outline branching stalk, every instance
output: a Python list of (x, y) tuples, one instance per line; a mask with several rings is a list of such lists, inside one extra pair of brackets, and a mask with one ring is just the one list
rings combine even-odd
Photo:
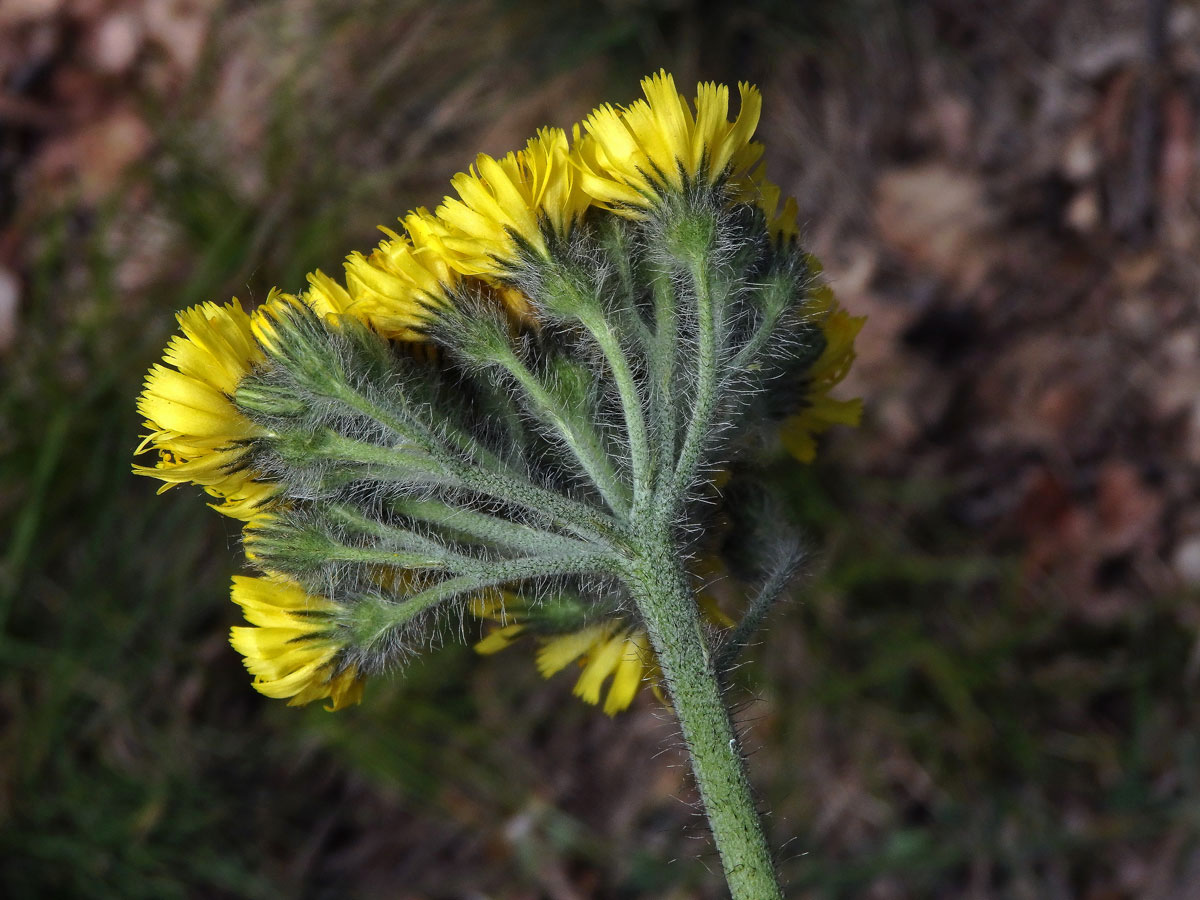
[(615, 574), (616, 568), (612, 555), (594, 553), (574, 556), (527, 558), (505, 560), (489, 566), (486, 572), (478, 572), (451, 577), (407, 597), (401, 602), (393, 604), (389, 615), (374, 618), (375, 634), (363, 636), (368, 644), (380, 640), (387, 631), (405, 624), (417, 616), (455, 597), (524, 580), (584, 574)]
[(735, 371), (743, 370), (752, 365), (774, 333), (776, 327), (783, 316), (785, 309), (768, 309), (764, 314), (762, 319), (755, 328), (750, 338), (736, 354), (730, 368)]
[(672, 513), (695, 477), (711, 428), (713, 415), (717, 405), (719, 377), (718, 366), (718, 341), (715, 302), (711, 271), (707, 260), (693, 260), (691, 270), (696, 296), (699, 337), (696, 361), (697, 376), (692, 411), (666, 498)]
[(669, 471), (670, 460), (674, 460), (677, 422), (672, 390), (675, 356), (678, 351), (677, 342), (676, 298), (670, 273), (661, 269), (653, 269), (651, 284), (655, 323), (655, 347), (651, 360), (652, 384), (651, 405), (658, 434), (660, 458), (665, 471)]
[(759, 630), (795, 575), (801, 559), (799, 548), (795, 547), (785, 555), (767, 577), (751, 601), (741, 619), (733, 629), (723, 637), (714, 666), (719, 674), (727, 671), (747, 644)]
[(651, 487), (652, 458), (645, 420), (643, 403), (627, 357), (616, 334), (601, 312), (588, 304), (580, 317), (581, 322), (593, 337), (605, 357), (617, 387), (630, 444), (634, 489), (634, 506), (640, 506)]
[(541, 520), (552, 530), (566, 529), (592, 545), (611, 547), (623, 545), (624, 532), (620, 525), (598, 509), (532, 483), (527, 479), (482, 470), (469, 464), (452, 460), (433, 461), (423, 454), (339, 436), (326, 453), (335, 453), (340, 461), (362, 464), (370, 468), (363, 475), (380, 481), (409, 480), (459, 490), (469, 490), (503, 503), (519, 507)]
[(590, 545), (570, 537), (557, 534), (478, 511), (451, 506), (436, 500), (403, 499), (393, 503), (392, 508), (402, 515), (462, 534), (481, 542), (531, 555), (544, 555), (549, 553), (580, 552), (588, 549)]
[(630, 502), (628, 490), (620, 479), (609, 455), (605, 449), (600, 435), (591, 425), (565, 410), (513, 351), (507, 349), (497, 360), (513, 377), (525, 393), (536, 416), (557, 431), (613, 512), (622, 517), (628, 514)]

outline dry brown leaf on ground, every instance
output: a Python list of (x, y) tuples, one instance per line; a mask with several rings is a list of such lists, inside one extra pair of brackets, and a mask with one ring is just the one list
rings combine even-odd
[(0, 267), (0, 354), (4, 353), (10, 349), (17, 337), (18, 325), (18, 312), (20, 296), (20, 283), (15, 273), (5, 267)]
[(1166, 99), (1163, 108), (1163, 133), (1158, 187), (1162, 230), (1168, 245), (1181, 250), (1192, 246), (1200, 235), (1197, 198), (1193, 194), (1197, 157), (1195, 109), (1193, 99), (1182, 90), (1173, 90)]
[(875, 219), (882, 240), (919, 267), (928, 269), (964, 293), (973, 292), (986, 278), (996, 253), (993, 231), (996, 215), (986, 196), (985, 185), (977, 175), (938, 163), (889, 170), (880, 177), (877, 192)]
[(100, 17), (92, 24), (83, 41), (83, 54), (97, 72), (111, 76), (122, 75), (131, 69), (144, 45), (146, 30), (145, 20), (130, 9), (118, 9)]
[(139, 160), (151, 145), (153, 133), (142, 117), (130, 108), (118, 108), (96, 121), (47, 142), (36, 162), (40, 182), (45, 185), (77, 189), (84, 202), (95, 203), (110, 195), (118, 186), (121, 177), (129, 165)]
[(1108, 368), (1112, 349), (1103, 338), (1031, 333), (1012, 343), (1006, 352), (980, 373), (975, 394), (977, 411), (985, 422), (984, 431), (1000, 442), (1035, 448), (1056, 457), (1069, 458), (1075, 444), (1096, 430), (1098, 416), (1105, 411), (1097, 403), (1097, 398), (1112, 374)]
[(1138, 467), (1126, 460), (1110, 460), (1102, 466), (1098, 475), (1096, 487), (1097, 551), (1113, 555), (1130, 552), (1139, 546), (1152, 544), (1155, 531), (1159, 525), (1164, 506), (1164, 499), (1160, 491), (1152, 489), (1143, 479)]
[(22, 25), (48, 18), (61, 10), (64, 4), (62, 0), (5, 0), (0, 5), (0, 27), (16, 25)]

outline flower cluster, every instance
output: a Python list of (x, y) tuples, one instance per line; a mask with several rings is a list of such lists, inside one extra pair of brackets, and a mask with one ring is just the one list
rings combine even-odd
[[(364, 678), (410, 651), (431, 614), (454, 597), (476, 617), (496, 624), (476, 649), (493, 653), (525, 634), (537, 637), (537, 667), (546, 677), (579, 663), (575, 694), (612, 714), (629, 706), (641, 684), (658, 672), (652, 641), (619, 587), (632, 576), (616, 551), (631, 523), (653, 508), (678, 510), (677, 532), (694, 532), (704, 476), (744, 432), (743, 448), (782, 444), (802, 462), (814, 458), (816, 436), (835, 423), (856, 424), (860, 404), (828, 396), (853, 361), (853, 340), (863, 322), (838, 309), (814, 261), (798, 248), (796, 204), (765, 178), (754, 136), (762, 105), (757, 88), (739, 84), (740, 107), (731, 119), (728, 87), (702, 83), (690, 105), (665, 72), (643, 80), (644, 98), (624, 107), (602, 106), (569, 131), (548, 127), (502, 159), (480, 155), (437, 209), (411, 211), (370, 253), (350, 253), (342, 282), (316, 271), (298, 295), (274, 293), (257, 311), (206, 303), (179, 314), (181, 331), (149, 374), (138, 404), (148, 432), (139, 449), (157, 452), (157, 461), (133, 469), (171, 485), (192, 481), (218, 500), (214, 508), (247, 524), (247, 555), (262, 575), (234, 578), (233, 596), (250, 625), (233, 629), (232, 640), (262, 693), (298, 704), (326, 698), (334, 710), (359, 701)], [(772, 401), (756, 408), (755, 391)]]

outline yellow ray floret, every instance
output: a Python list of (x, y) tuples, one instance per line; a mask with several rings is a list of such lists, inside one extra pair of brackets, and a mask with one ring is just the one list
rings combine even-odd
[(736, 120), (729, 121), (729, 87), (707, 82), (698, 85), (694, 113), (684, 97), (677, 90), (672, 76), (662, 71), (641, 81), (645, 97), (622, 109), (607, 104), (596, 109), (582, 124), (587, 136), (578, 136), (573, 157), (580, 170), (581, 187), (601, 205), (627, 215), (638, 215), (638, 211), (656, 205), (664, 190), (681, 190), (687, 181), (714, 184), (724, 177), (736, 181), (749, 178), (750, 169), (762, 154), (762, 145), (750, 141), (761, 115), (761, 95), (757, 89), (745, 83), (739, 84), (740, 106)]
[[(811, 368), (801, 410), (785, 420), (781, 429), (781, 439), (786, 449), (801, 462), (811, 462), (817, 453), (815, 437), (837, 424), (857, 426), (861, 418), (862, 399), (839, 400), (829, 397), (830, 391), (845, 378), (855, 359), (854, 340), (865, 322), (865, 317), (852, 317), (842, 310), (834, 308), (822, 320), (821, 327), (825, 342), (824, 349)], [(832, 293), (823, 285), (819, 290), (818, 302), (833, 304)]]
[(437, 210), (437, 217), (447, 228), (444, 246), (448, 252), (448, 262), (464, 275), (487, 277), (504, 275), (518, 263), (521, 242), (539, 256), (548, 256), (546, 233), (565, 238), (591, 203), (578, 184), (578, 171), (572, 166), (565, 131), (555, 128), (543, 128), (520, 152), (510, 153), (498, 160), (481, 153), (470, 171), (458, 174), (451, 180), (459, 198), (447, 197)]
[(334, 636), (332, 617), (338, 607), (326, 598), (308, 593), (299, 585), (281, 576), (256, 577), (234, 576), (231, 597), (241, 607), (250, 627), (236, 626), (231, 629), (230, 643), (243, 656), (246, 667), (254, 677), (253, 687), (268, 697), (288, 700), (288, 706), (305, 705), (316, 700), (329, 699), (328, 709), (337, 710), (361, 702), (364, 681), (355, 667), (340, 667), (338, 660), (342, 647)]
[(309, 286), (301, 295), (301, 300), (319, 316), (332, 325), (342, 316), (358, 317), (354, 308), (354, 302), (348, 291), (336, 281), (319, 270), (306, 275)]
[(423, 329), (429, 324), (437, 309), (449, 303), (450, 292), (460, 280), (459, 272), (450, 264), (450, 254), (445, 245), (446, 227), (422, 207), (403, 219), (404, 235), (381, 227), (387, 237), (367, 257), (357, 251), (348, 256), (345, 265), (348, 295), (352, 303), (352, 314), (371, 325), (380, 335), (397, 340), (424, 340)]
[(589, 704), (598, 705), (606, 682), (612, 677), (603, 706), (604, 712), (611, 716), (629, 707), (648, 672), (657, 672), (657, 666), (645, 631), (639, 628), (624, 627), (619, 621), (611, 620), (567, 634), (543, 638), (536, 659), (540, 674), (547, 679), (572, 663), (579, 662), (582, 670), (572, 693)]
[(280, 331), (281, 325), (287, 321), (288, 312), (304, 311), (306, 304), (302, 298), (273, 288), (267, 299), (250, 317), (250, 330), (260, 347), (270, 354), (280, 354), (286, 345), (285, 340)]
[[(646, 632), (640, 629), (624, 629), (603, 637), (599, 636), (577, 655), (583, 659), (581, 674), (576, 683), (573, 693), (589, 704), (598, 704), (605, 682), (612, 676), (603, 707), (606, 714), (611, 715), (628, 708), (641, 685), (647, 669), (656, 667)], [(553, 656), (563, 656), (554, 643), (562, 638), (546, 642), (538, 654), (539, 667), (544, 659)], [(543, 675), (550, 674), (543, 668)]]
[[(661, 671), (646, 630), (616, 617), (547, 634), (536, 622), (539, 607), (531, 607), (520, 596), (509, 591), (499, 591), (477, 596), (470, 604), (471, 613), (478, 618), (494, 621), (499, 625), (473, 646), (477, 653), (490, 655), (505, 649), (524, 636), (533, 635), (538, 643), (536, 662), (540, 674), (548, 679), (575, 662), (581, 669), (573, 694), (591, 705), (599, 704), (607, 679), (612, 678), (604, 698), (603, 711), (610, 716), (628, 709), (642, 684), (649, 684), (660, 701), (666, 702), (658, 687)], [(719, 607), (711, 593), (701, 591), (697, 597), (701, 614), (708, 623), (724, 629), (735, 624)], [(717, 572), (715, 558), (706, 561), (708, 571)]]
[(182, 333), (172, 338), (164, 354), (164, 364), (155, 364), (148, 374), (137, 407), (148, 430), (136, 452), (157, 451), (160, 459), (152, 466), (134, 465), (133, 472), (163, 480), (163, 491), (178, 483), (191, 482), (202, 486), (211, 495), (223, 501), (213, 507), (240, 520), (249, 517), (275, 494), (275, 486), (261, 481), (245, 466), (248, 441), (264, 435), (262, 429), (238, 411), (231, 398), (239, 383), (264, 357), (252, 334), (250, 317), (235, 299), (227, 304), (204, 303), (177, 314)]
[[(603, 711), (610, 716), (629, 708), (643, 682), (657, 682), (659, 669), (646, 632), (616, 619), (610, 619), (562, 633), (538, 635), (537, 667), (542, 677), (549, 678), (573, 663), (578, 663), (581, 669), (573, 694), (590, 704), (597, 705), (604, 696)], [(500, 651), (531, 631), (530, 623), (514, 621), (527, 607), (519, 597), (509, 592), (479, 596), (471, 604), (472, 614), (501, 624), (475, 645), (475, 651), (487, 655)]]

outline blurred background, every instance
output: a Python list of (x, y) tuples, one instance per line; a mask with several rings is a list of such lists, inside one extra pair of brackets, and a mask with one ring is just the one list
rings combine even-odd
[(632, 101), (639, 77), (665, 66), (687, 92), (697, 79), (754, 80), (766, 96), (761, 130), (773, 179), (799, 198), (805, 233), (850, 312), (869, 315), (855, 371), (840, 393), (867, 399), (863, 428), (829, 435), (818, 463), (791, 476), (787, 495), (814, 548), (805, 578), (739, 674), (735, 693), (790, 898), (1200, 898), (1200, 226), (1196, 144), (1200, 83), (1200, 7), (1182, 2), (901, 0), (531, 2), (527, 0), (0, 0), (0, 895), (11, 898), (721, 898), (723, 885), (665, 715), (648, 694), (613, 721), (570, 697), (571, 676), (541, 682), (524, 648), (483, 659), (452, 643), (395, 678), (371, 682), (364, 706), (337, 714), (288, 708), (255, 694), (226, 634), (238, 617), (226, 594), (239, 557), (237, 530), (184, 488), (154, 499), (154, 483), (128, 474), (140, 427), (133, 400), (185, 305), (237, 296), (253, 302), (376, 242), (375, 226), (438, 199), (478, 150), (502, 154), (544, 124), (570, 126), (600, 101)]

